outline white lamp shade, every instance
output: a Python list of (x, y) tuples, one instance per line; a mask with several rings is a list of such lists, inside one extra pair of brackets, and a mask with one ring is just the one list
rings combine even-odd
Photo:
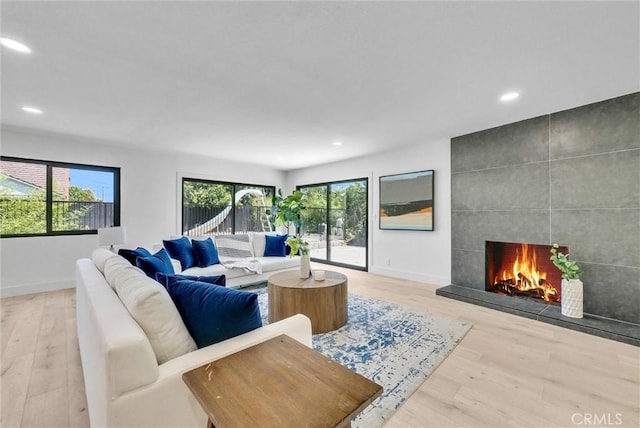
[(126, 228), (122, 226), (118, 227), (99, 228), (98, 231), (99, 246), (108, 246), (112, 247), (115, 245), (122, 244), (126, 242)]

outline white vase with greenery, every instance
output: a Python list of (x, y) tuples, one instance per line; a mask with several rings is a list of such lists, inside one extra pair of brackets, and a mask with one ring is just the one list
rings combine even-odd
[(305, 279), (310, 277), (311, 270), (310, 269), (310, 265), (309, 244), (300, 237), (298, 236), (291, 236), (286, 240), (286, 244), (291, 248), (290, 257), (300, 254), (300, 277)]
[(579, 278), (581, 270), (575, 261), (568, 260), (568, 256), (558, 251), (559, 245), (554, 243), (551, 249), (551, 260), (554, 264), (562, 273), (561, 298), (561, 311), (562, 315), (573, 318), (583, 318), (583, 283)]

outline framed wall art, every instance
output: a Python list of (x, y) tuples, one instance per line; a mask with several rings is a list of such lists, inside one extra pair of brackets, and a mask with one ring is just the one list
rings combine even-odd
[(434, 231), (434, 170), (423, 171), (384, 176), (380, 176), (380, 193), (379, 228), (383, 230), (403, 230)]

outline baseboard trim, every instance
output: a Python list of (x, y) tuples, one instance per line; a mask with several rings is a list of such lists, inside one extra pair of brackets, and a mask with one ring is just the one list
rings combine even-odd
[(11, 286), (3, 286), (0, 290), (0, 298), (10, 297), (30, 294), (53, 291), (62, 289), (75, 288), (75, 282), (71, 280), (67, 281), (60, 281), (43, 283), (23, 284)]
[(397, 278), (405, 279), (418, 282), (422, 282), (440, 286), (442, 286), (450, 284), (450, 278), (445, 278), (423, 274), (420, 273), (397, 270), (381, 267), (370, 267), (368, 272), (375, 274)]

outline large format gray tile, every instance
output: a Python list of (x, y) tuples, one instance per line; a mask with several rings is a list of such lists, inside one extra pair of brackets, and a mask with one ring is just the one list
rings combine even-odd
[(584, 289), (584, 311), (591, 314), (640, 324), (640, 277), (640, 268), (626, 267), (585, 263), (581, 263), (582, 272), (581, 278)]
[(552, 114), (550, 121), (550, 147), (551, 159), (555, 159), (640, 148), (640, 92)]
[(550, 171), (550, 196), (552, 209), (595, 208), (640, 208), (640, 149), (634, 150), (559, 160), (551, 162)]
[(484, 251), (476, 251), (452, 250), (452, 284), (480, 290), (485, 290), (485, 280), (484, 276), (485, 266), (485, 262)]
[(587, 262), (634, 267), (640, 267), (640, 209), (602, 209), (598, 210), (551, 210), (551, 242), (569, 246), (571, 258)]
[(549, 244), (549, 212), (544, 210), (514, 211), (452, 211), (452, 248), (479, 251), (485, 251), (485, 241), (514, 242), (545, 244)]
[(542, 116), (454, 138), (451, 139), (451, 167), (453, 173), (510, 165), (523, 164), (548, 160), (548, 128), (549, 116)]
[(549, 209), (549, 165), (547, 161), (539, 163), (455, 174), (452, 174), (452, 210), (499, 210), (522, 209)]

